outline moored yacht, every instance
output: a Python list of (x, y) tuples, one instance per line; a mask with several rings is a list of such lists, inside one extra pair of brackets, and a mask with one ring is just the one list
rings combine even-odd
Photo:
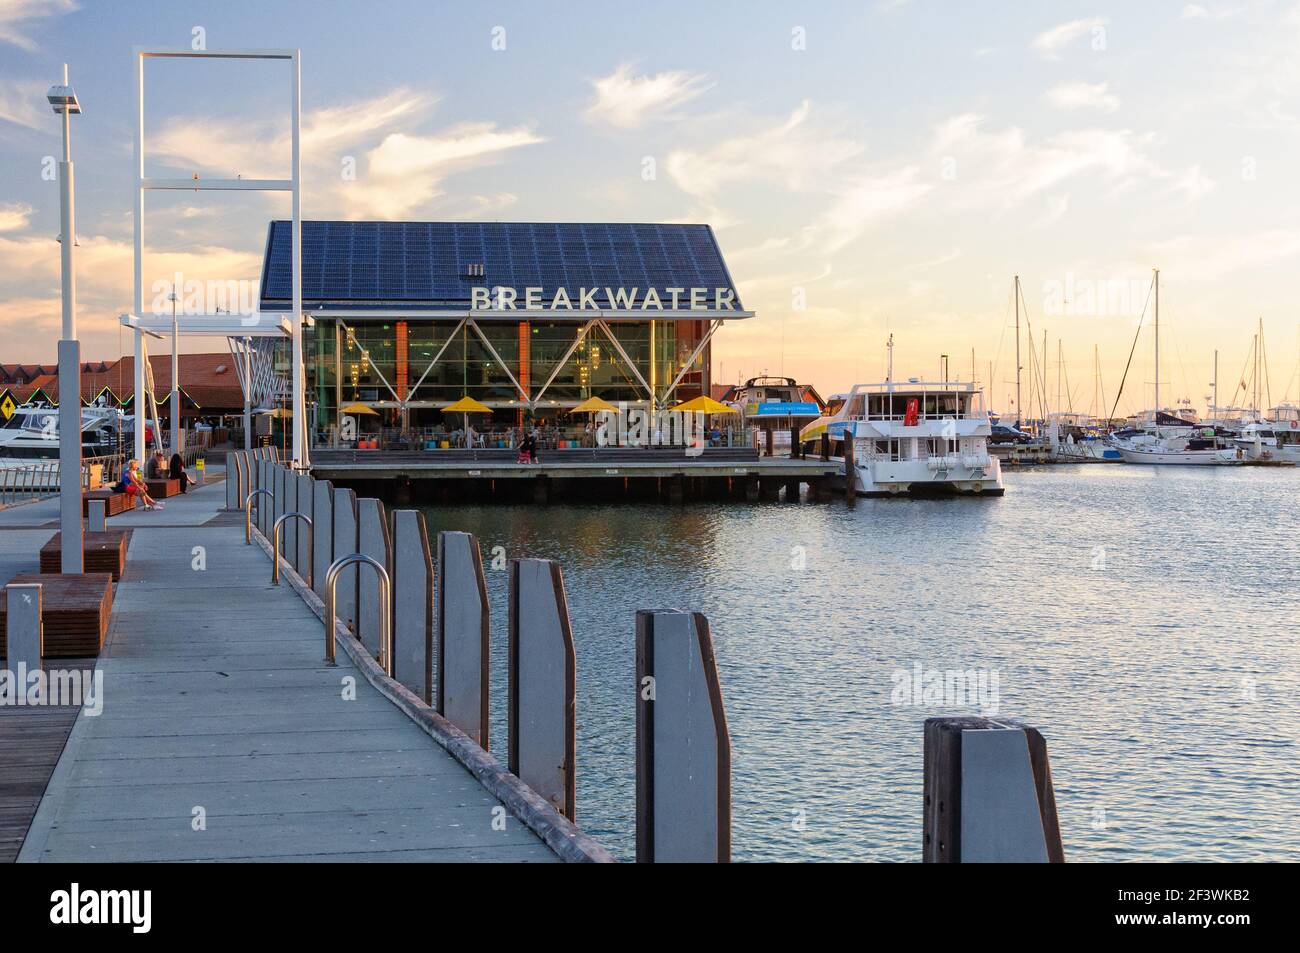
[(992, 430), (982, 393), (974, 384), (957, 382), (925, 382), (913, 379), (904, 383), (856, 384), (835, 411), (807, 425), (799, 435), (806, 455), (818, 455), (824, 434), (832, 460), (844, 462), (846, 445), (851, 441), (856, 494), (864, 496), (933, 495), (1000, 495), (1004, 493), (999, 461), (988, 453), (987, 442)]
[[(12, 417), (0, 424), (0, 459), (58, 458), (60, 441), (58, 408), (25, 404), (14, 409)], [(90, 406), (81, 409), (81, 436), (83, 456), (95, 456), (115, 452), (122, 414), (115, 409)]]

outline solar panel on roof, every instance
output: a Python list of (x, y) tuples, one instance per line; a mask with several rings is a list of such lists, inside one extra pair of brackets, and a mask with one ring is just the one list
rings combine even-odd
[[(740, 304), (711, 230), (705, 225), (539, 223), (302, 222), (303, 295), (312, 307), (354, 304), (468, 308), (473, 286), (516, 288), (541, 287), (546, 300), (562, 287), (575, 303), (582, 288), (599, 289), (595, 299), (600, 306), (612, 305), (604, 291), (637, 288), (642, 296), (652, 287), (668, 305), (668, 288), (728, 288)], [(262, 280), (263, 308), (283, 307), (291, 297), (291, 224), (284, 220), (271, 222)], [(468, 265), (484, 265), (483, 278), (466, 278)]]

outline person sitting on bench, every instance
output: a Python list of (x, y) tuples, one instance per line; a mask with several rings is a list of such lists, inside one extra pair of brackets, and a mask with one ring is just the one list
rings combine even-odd
[(168, 471), (168, 478), (178, 480), (180, 492), (183, 494), (187, 491), (188, 486), (195, 482), (190, 478), (185, 469), (181, 455), (175, 452), (170, 459)]
[(146, 479), (153, 480), (166, 479), (166, 465), (164, 455), (161, 450), (155, 450), (153, 454), (150, 458), (145, 470), (145, 475)]
[(133, 497), (139, 497), (146, 509), (163, 508), (163, 504), (155, 501), (148, 493), (146, 484), (139, 471), (139, 460), (131, 459), (123, 470), (121, 478), (113, 488), (114, 492), (123, 493)]

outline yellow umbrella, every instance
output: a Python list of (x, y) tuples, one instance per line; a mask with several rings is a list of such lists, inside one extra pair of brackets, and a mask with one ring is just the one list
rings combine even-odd
[(464, 429), (467, 435), (469, 430), (468, 417), (469, 412), (482, 413), (491, 413), (492, 409), (467, 395), (457, 401), (441, 409), (445, 413), (459, 412), (464, 414)]
[(607, 401), (597, 396), (594, 396), (567, 411), (571, 414), (583, 413), (608, 412), (617, 412), (617, 408)]
[(734, 407), (719, 402), (707, 396), (701, 396), (673, 407), (672, 410), (684, 412), (698, 412), (708, 414), (735, 414), (740, 412)]
[(470, 413), (468, 412), (487, 413), (491, 413), (492, 409), (467, 395), (457, 401), (442, 408), (444, 413), (451, 412)]
[(364, 404), (357, 402), (345, 406), (341, 408), (341, 412), (350, 414), (369, 415), (378, 415), (378, 411)]

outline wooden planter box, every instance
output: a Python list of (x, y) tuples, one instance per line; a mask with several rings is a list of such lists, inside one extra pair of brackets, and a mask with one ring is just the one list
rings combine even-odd
[(162, 479), (146, 479), (145, 483), (150, 496), (155, 499), (162, 499), (180, 494), (180, 479), (160, 478)]
[[(99, 655), (108, 628), (112, 603), (112, 577), (106, 573), (90, 573), (79, 575), (53, 575), (21, 574), (14, 577), (9, 583), (42, 584), (42, 619), (44, 631), (44, 658), (87, 658)], [(0, 657), (7, 657), (7, 591), (0, 588)]]
[(116, 493), (110, 490), (97, 490), (83, 493), (83, 516), (89, 517), (88, 501), (93, 500), (103, 500), (107, 501), (106, 516), (110, 517), (134, 509), (136, 505), (135, 497), (125, 493)]
[[(126, 561), (128, 531), (111, 530), (102, 532), (85, 532), (83, 542), (83, 554), (84, 571), (88, 573), (108, 573), (115, 582), (120, 580)], [(61, 574), (61, 533), (57, 533), (40, 549), (40, 574)]]

